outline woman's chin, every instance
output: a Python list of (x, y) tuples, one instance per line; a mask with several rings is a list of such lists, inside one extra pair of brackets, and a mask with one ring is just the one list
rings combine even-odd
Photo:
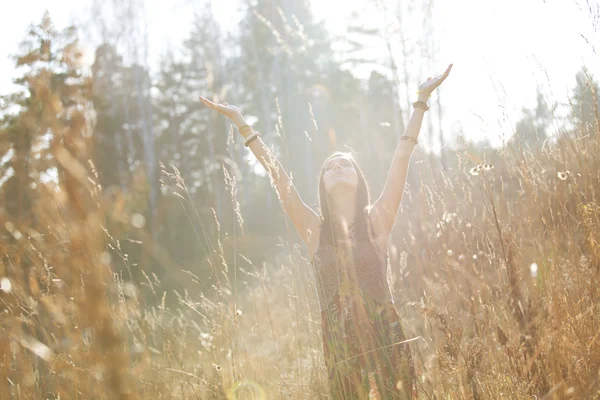
[(356, 191), (357, 188), (356, 185), (346, 180), (341, 179), (339, 180), (335, 180), (337, 181), (331, 183), (329, 191), (330, 194), (339, 193), (348, 194)]

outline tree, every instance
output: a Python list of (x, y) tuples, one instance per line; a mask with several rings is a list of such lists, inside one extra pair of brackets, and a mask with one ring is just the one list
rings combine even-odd
[(548, 107), (542, 93), (538, 90), (536, 100), (536, 107), (533, 109), (522, 108), (522, 118), (517, 123), (515, 129), (515, 140), (526, 148), (533, 149), (540, 146), (548, 136), (548, 130), (552, 121), (552, 116), (557, 106)]
[(583, 135), (591, 134), (600, 130), (600, 108), (598, 98), (600, 92), (598, 83), (594, 80), (593, 76), (589, 74), (587, 68), (583, 67), (576, 75), (576, 85), (573, 92), (572, 115), (574, 119), (581, 127)]
[[(145, 182), (146, 198), (142, 201), (144, 209), (138, 211), (146, 216), (146, 227), (154, 237), (154, 214), (159, 192), (158, 165), (155, 152), (153, 118), (154, 110), (151, 94), (152, 80), (147, 66), (148, 54), (147, 21), (144, 21), (145, 0), (133, 0), (100, 2), (93, 0), (90, 6), (92, 17), (81, 28), (87, 31), (89, 37), (96, 36), (101, 44), (98, 48), (94, 67), (95, 92), (95, 103), (103, 117), (98, 130), (99, 136), (95, 142), (99, 147), (96, 155), (105, 154), (112, 149), (118, 152), (108, 157), (104, 163), (109, 168), (102, 172), (104, 182), (114, 185), (111, 190), (118, 188), (118, 183), (123, 186), (129, 186), (135, 172), (137, 181), (144, 174)], [(112, 167), (108, 161), (115, 161)], [(104, 117), (110, 118), (104, 123)]]
[(183, 45), (181, 56), (172, 51), (163, 57), (157, 81), (157, 90), (155, 121), (157, 128), (157, 152), (164, 163), (176, 166), (180, 171), (192, 194), (202, 195), (198, 191), (202, 187), (204, 193), (214, 193), (218, 185), (212, 175), (221, 168), (217, 158), (227, 153), (227, 139), (224, 121), (213, 121), (212, 114), (208, 114), (199, 101), (199, 95), (211, 96), (223, 96), (228, 88), (224, 84), (224, 58), (222, 54), (219, 27), (214, 19), (211, 8), (207, 6), (202, 14), (195, 15), (192, 29)]
[(108, 227), (117, 238), (127, 233), (131, 229), (130, 218), (133, 213), (143, 214), (146, 222), (145, 227), (153, 236), (155, 232), (153, 221), (155, 206), (152, 202), (152, 187), (158, 185), (158, 179), (153, 180), (147, 163), (147, 159), (154, 159), (154, 156), (148, 158), (144, 142), (145, 130), (152, 129), (145, 121), (147, 117), (145, 108), (140, 106), (139, 96), (151, 97), (149, 91), (136, 90), (136, 77), (142, 76), (144, 81), (150, 79), (148, 71), (137, 64), (126, 66), (114, 46), (104, 43), (96, 49), (95, 60), (92, 66), (93, 98), (97, 121), (93, 134), (93, 162), (96, 167), (105, 198), (110, 199), (109, 205), (125, 204), (122, 208), (112, 207)]
[(88, 139), (80, 136), (77, 140), (65, 138), (65, 128), (82, 123), (76, 110), (90, 108), (86, 101), (89, 97), (89, 81), (83, 77), (79, 64), (80, 56), (75, 29), (71, 27), (61, 32), (55, 29), (46, 11), (40, 24), (31, 26), (27, 36), (21, 44), (21, 54), (15, 57), (16, 67), (25, 70), (22, 76), (13, 81), (22, 87), (22, 91), (2, 98), (7, 108), (18, 110), (15, 114), (5, 114), (3, 121), (2, 149), (6, 151), (2, 156), (8, 160), (3, 166), (5, 176), (9, 176), (2, 188), (8, 215), (14, 221), (25, 226), (33, 224), (32, 207), (36, 200), (36, 190), (37, 182), (61, 178), (61, 170), (52, 152), (56, 146), (66, 146), (77, 154), (77, 150), (83, 148), (82, 143)]
[(94, 148), (94, 163), (97, 169), (102, 187), (109, 190), (127, 185), (130, 179), (130, 163), (138, 157), (134, 143), (134, 134), (129, 126), (125, 111), (131, 108), (131, 103), (128, 107), (125, 103), (129, 103), (132, 90), (131, 85), (127, 80), (127, 70), (123, 64), (122, 58), (112, 45), (106, 43), (101, 45), (96, 49), (94, 62), (92, 68), (94, 105), (97, 115), (97, 122), (93, 136)]
[[(314, 148), (327, 148), (327, 125), (315, 128), (309, 104), (317, 86), (328, 88), (328, 76), (331, 53), (329, 38), (322, 23), (314, 22), (308, 2), (284, 0), (272, 1), (260, 0), (248, 6), (241, 24), (240, 39), (241, 58), (244, 62), (244, 72), (241, 76), (245, 91), (242, 104), (246, 113), (257, 117), (256, 126), (266, 140), (275, 147), (279, 156), (296, 177), (295, 183), (301, 193), (316, 192), (315, 176), (317, 163), (312, 152)], [(312, 111), (322, 115), (328, 111), (319, 110), (316, 104)], [(322, 107), (329, 107), (328, 103), (322, 103)], [(306, 137), (312, 137), (313, 143)]]
[[(12, 284), (15, 295), (5, 296), (3, 303), (8, 318), (4, 318), (0, 335), (13, 338), (25, 347), (18, 352), (0, 351), (0, 364), (13, 366), (6, 375), (10, 385), (0, 385), (0, 397), (7, 398), (14, 396), (16, 386), (22, 396), (34, 398), (56, 396), (58, 392), (65, 393), (65, 382), (84, 382), (92, 365), (108, 371), (103, 388), (97, 386), (90, 389), (83, 383), (78, 390), (85, 397), (88, 390), (98, 396), (115, 398), (123, 391), (121, 375), (127, 362), (120, 337), (111, 315), (105, 291), (110, 277), (109, 268), (96, 264), (103, 245), (95, 186), (89, 182), (90, 172), (87, 166), (91, 133), (89, 122), (92, 116), (90, 79), (83, 74), (76, 30), (72, 27), (59, 32), (53, 26), (49, 14), (45, 13), (40, 24), (32, 24), (16, 58), (16, 65), (23, 73), (15, 81), (23, 90), (2, 99), (3, 108), (14, 112), (3, 115), (1, 136), (5, 176), (12, 174), (0, 189), (6, 205), (6, 234), (1, 236), (1, 245), (4, 250), (3, 274)], [(101, 338), (85, 353), (69, 350), (69, 359), (81, 368), (67, 371), (53, 363), (54, 351), (67, 341), (73, 341), (72, 350), (83, 344), (81, 332), (90, 329)], [(35, 375), (35, 380), (25, 384), (22, 378)]]
[[(190, 203), (181, 203), (169, 193), (162, 200), (160, 217), (181, 223), (164, 223), (162, 239), (172, 245), (172, 253), (179, 261), (192, 260), (206, 256), (207, 245), (197, 243), (206, 241), (204, 235), (195, 233), (200, 222), (195, 218), (189, 219), (188, 215), (196, 215), (191, 208), (196, 208), (199, 218), (205, 222), (214, 220), (210, 207), (216, 208), (218, 218), (224, 226), (229, 227), (234, 217), (227, 204), (231, 204), (224, 185), (222, 168), (229, 165), (223, 162), (227, 157), (227, 128), (224, 120), (207, 111), (199, 99), (199, 95), (220, 98), (226, 93), (225, 60), (219, 26), (215, 20), (209, 2), (201, 13), (195, 15), (191, 31), (180, 49), (173, 50), (163, 56), (156, 84), (157, 91), (154, 123), (157, 135), (156, 150), (159, 159), (170, 172), (174, 166), (186, 186), (187, 193), (173, 185)], [(167, 207), (176, 201), (177, 207)], [(182, 243), (181, 237), (187, 238)]]

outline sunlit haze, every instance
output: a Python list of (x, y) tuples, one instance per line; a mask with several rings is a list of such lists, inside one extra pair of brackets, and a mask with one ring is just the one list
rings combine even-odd
[(0, 186), (0, 399), (9, 399), (381, 399), (585, 399), (600, 395), (600, 100), (600, 3), (592, 0), (23, 0), (5, 3), (0, 26)]
[[(410, 93), (414, 93), (418, 84), (429, 76), (441, 73), (450, 62), (454, 64), (452, 78), (434, 95), (433, 104), (439, 94), (443, 107), (443, 131), (447, 139), (462, 130), (467, 137), (475, 140), (486, 137), (496, 146), (510, 136), (523, 107), (534, 107), (537, 88), (542, 90), (547, 99), (566, 104), (575, 81), (575, 74), (584, 64), (591, 72), (600, 71), (600, 58), (594, 45), (600, 43), (599, 29), (585, 1), (508, 0), (501, 2), (486, 2), (470, 0), (446, 0), (435, 2), (432, 12), (433, 31), (429, 41), (434, 49), (426, 50), (432, 59), (416, 57), (407, 61)], [(0, 44), (0, 94), (16, 89), (11, 83), (16, 73), (8, 56), (16, 52), (18, 40), (25, 35), (28, 24), (37, 22), (46, 7), (58, 29), (74, 21), (83, 26), (84, 44), (86, 35), (84, 20), (92, 19), (91, 2), (68, 0), (49, 3), (39, 0), (12, 3), (10, 15), (0, 26), (0, 33), (4, 39)], [(155, 71), (160, 56), (167, 48), (178, 46), (189, 30), (195, 5), (192, 1), (178, 0), (172, 3), (148, 0), (138, 13), (146, 16), (149, 51), (148, 64)], [(383, 12), (374, 5), (381, 3), (356, 0), (313, 1), (311, 6), (317, 18), (324, 21), (333, 35), (342, 35), (351, 12), (359, 12), (363, 25), (382, 28), (385, 17)], [(239, 3), (233, 0), (213, 1), (214, 14), (225, 31), (234, 31), (240, 17)], [(403, 16), (405, 40), (411, 42), (423, 40), (422, 21), (408, 14)], [(384, 62), (390, 61), (382, 41), (372, 45)], [(401, 66), (399, 43), (391, 43), (397, 62)], [(353, 71), (361, 77), (368, 77), (370, 68)], [(427, 137), (429, 131), (427, 118), (424, 122), (423, 136)], [(88, 40), (86, 47), (91, 54), (93, 47)], [(562, 108), (556, 110), (560, 117)]]

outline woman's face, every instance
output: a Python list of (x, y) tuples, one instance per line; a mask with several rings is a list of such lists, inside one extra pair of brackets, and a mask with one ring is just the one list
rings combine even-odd
[(324, 166), (323, 181), (325, 188), (328, 193), (332, 193), (332, 191), (341, 186), (344, 186), (349, 189), (356, 190), (358, 183), (358, 174), (353, 164), (349, 158), (343, 155), (337, 155), (328, 160)]

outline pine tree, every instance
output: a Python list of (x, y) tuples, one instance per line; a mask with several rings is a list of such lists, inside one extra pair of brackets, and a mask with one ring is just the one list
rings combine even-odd
[[(145, 226), (154, 237), (155, 232), (153, 220), (159, 192), (158, 160), (156, 158), (155, 133), (153, 123), (154, 106), (151, 97), (152, 81), (147, 63), (149, 47), (145, 14), (146, 0), (131, 0), (103, 2), (92, 0), (90, 8), (92, 16), (83, 28), (87, 30), (89, 36), (99, 36), (101, 44), (97, 49), (94, 67), (94, 84), (95, 104), (102, 116), (95, 143), (98, 147), (96, 157), (115, 149), (117, 153), (109, 156), (104, 163), (108, 168), (102, 171), (102, 181), (109, 185), (107, 189), (113, 192), (119, 192), (119, 184), (122, 188), (129, 187), (134, 179), (145, 194), (137, 193), (137, 212), (144, 214), (146, 221)], [(109, 166), (109, 161), (116, 161), (113, 165)], [(105, 124), (104, 117), (109, 117)]]
[(581, 127), (583, 135), (591, 134), (600, 130), (600, 103), (599, 99), (600, 95), (600, 87), (584, 66), (576, 75), (576, 85), (573, 92), (572, 113), (572, 117)]
[(539, 148), (548, 136), (548, 131), (552, 120), (552, 116), (557, 105), (555, 105), (549, 109), (542, 93), (538, 91), (536, 99), (536, 107), (533, 109), (522, 108), (522, 118), (517, 123), (515, 129), (515, 140), (520, 144), (530, 149)]
[[(241, 58), (244, 64), (244, 73), (241, 78), (244, 85), (246, 112), (259, 118), (255, 125), (270, 145), (276, 146), (277, 152), (290, 170), (300, 172), (296, 176), (310, 179), (296, 179), (297, 187), (302, 191), (314, 186), (315, 165), (311, 158), (311, 147), (319, 147), (319, 143), (327, 143), (327, 131), (315, 132), (308, 103), (312, 100), (315, 84), (327, 88), (330, 58), (332, 54), (328, 36), (322, 23), (315, 22), (308, 2), (284, 0), (272, 1), (262, 0), (249, 5), (241, 24), (240, 40)], [(315, 142), (312, 146), (304, 132), (308, 133)]]
[(97, 121), (93, 135), (94, 147), (94, 162), (98, 172), (101, 185), (106, 190), (112, 190), (128, 184), (130, 180), (130, 163), (139, 157), (134, 142), (134, 134), (128, 125), (125, 112), (129, 107), (124, 104), (130, 101), (131, 85), (126, 79), (127, 73), (121, 57), (113, 46), (109, 44), (102, 44), (96, 49), (94, 62), (92, 69), (94, 104), (97, 115)]
[(203, 193), (214, 193), (216, 183), (212, 175), (221, 169), (217, 157), (227, 152), (227, 134), (224, 120), (214, 121), (213, 114), (208, 114), (199, 100), (199, 95), (209, 96), (223, 96), (227, 88), (224, 84), (224, 58), (221, 51), (219, 28), (212, 14), (211, 8), (207, 6), (202, 14), (196, 15), (191, 32), (184, 42), (181, 56), (173, 51), (163, 57), (157, 83), (158, 95), (156, 101), (155, 124), (157, 128), (157, 150), (161, 161), (166, 164), (171, 164), (179, 169), (192, 194), (200, 196), (199, 189), (203, 187)]
[(5, 115), (3, 123), (2, 148), (8, 152), (3, 155), (9, 159), (4, 166), (9, 177), (3, 186), (6, 209), (10, 217), (20, 224), (28, 225), (34, 223), (32, 216), (32, 208), (37, 198), (36, 191), (37, 181), (58, 180), (62, 178), (61, 169), (54, 156), (53, 151), (55, 147), (65, 147), (73, 153), (85, 157), (80, 151), (86, 148), (85, 142), (89, 139), (80, 135), (76, 139), (65, 135), (72, 128), (81, 130), (85, 120), (80, 110), (89, 111), (89, 80), (83, 77), (79, 64), (80, 57), (75, 28), (69, 28), (61, 32), (55, 29), (46, 11), (40, 24), (31, 26), (27, 36), (21, 44), (21, 54), (15, 57), (16, 67), (24, 71), (22, 76), (13, 81), (24, 90), (3, 98), (8, 108), (17, 109), (18, 113)]
[[(117, 398), (123, 391), (121, 376), (127, 363), (120, 338), (114, 325), (105, 294), (109, 274), (105, 264), (101, 269), (96, 263), (103, 244), (103, 233), (101, 229), (95, 187), (89, 180), (91, 171), (88, 167), (92, 116), (90, 79), (83, 74), (76, 31), (73, 27), (57, 32), (48, 13), (44, 13), (41, 23), (32, 25), (15, 59), (16, 66), (24, 73), (14, 81), (23, 90), (2, 99), (3, 108), (12, 112), (3, 116), (1, 141), (6, 163), (3, 167), (12, 174), (1, 188), (6, 207), (7, 221), (3, 226), (10, 234), (1, 235), (5, 258), (3, 273), (12, 283), (16, 295), (5, 296), (4, 306), (11, 317), (3, 320), (1, 336), (14, 338), (25, 347), (17, 353), (3, 348), (0, 352), (0, 364), (10, 384), (0, 384), (0, 398), (14, 397), (15, 393), (28, 398), (53, 398), (66, 391), (65, 382), (85, 382), (92, 366), (108, 371), (103, 387), (83, 384), (77, 389), (81, 395)], [(74, 350), (81, 344), (81, 332), (89, 328), (104, 340), (95, 341), (93, 348), (85, 352), (69, 351), (69, 358), (79, 369), (61, 368), (54, 351), (72, 339)], [(33, 382), (27, 379), (35, 375)]]
[(161, 224), (161, 241), (167, 243), (173, 257), (180, 262), (191, 262), (198, 259), (206, 259), (209, 247), (207, 234), (214, 218), (211, 207), (215, 208), (217, 216), (224, 230), (228, 231), (234, 219), (230, 196), (226, 191), (223, 179), (223, 168), (230, 169), (227, 146), (228, 136), (226, 120), (208, 111), (199, 98), (200, 94), (218, 101), (223, 101), (231, 84), (226, 73), (226, 59), (219, 26), (215, 20), (209, 1), (199, 14), (195, 15), (191, 31), (180, 48), (173, 49), (162, 58), (156, 85), (158, 95), (155, 99), (154, 125), (157, 133), (156, 146), (157, 157), (169, 173), (176, 171), (185, 184), (185, 190), (164, 173), (161, 179), (186, 198), (184, 203), (167, 190), (161, 200), (161, 205), (158, 218), (166, 223)]

